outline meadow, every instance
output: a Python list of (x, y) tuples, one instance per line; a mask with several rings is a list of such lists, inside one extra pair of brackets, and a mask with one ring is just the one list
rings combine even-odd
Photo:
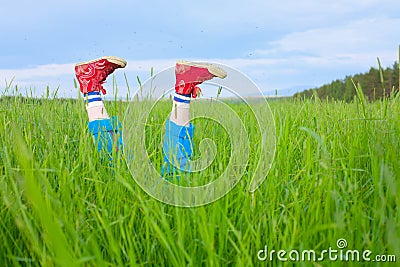
[[(96, 151), (87, 128), (87, 117), (82, 99), (54, 99), (51, 94), (39, 99), (14, 96), (0, 98), (0, 245), (0, 266), (281, 266), (361, 266), (395, 266), (395, 262), (358, 262), (347, 257), (330, 261), (327, 253), (322, 261), (317, 259), (328, 248), (338, 250), (338, 239), (347, 243), (343, 250), (371, 251), (370, 260), (377, 260), (376, 255), (386, 255), (386, 261), (400, 260), (400, 95), (370, 103), (361, 95), (348, 103), (341, 101), (313, 99), (286, 99), (269, 101), (276, 128), (276, 154), (267, 178), (254, 193), (249, 192), (248, 183), (255, 163), (258, 159), (258, 131), (251, 116), (246, 120), (245, 109), (239, 104), (229, 105), (244, 119), (250, 142), (250, 161), (243, 178), (232, 191), (220, 199), (207, 205), (191, 208), (175, 207), (155, 200), (138, 186), (125, 164), (119, 161), (112, 166), (106, 163)], [(228, 163), (231, 149), (223, 129), (209, 126), (210, 121), (197, 120), (196, 127), (195, 146), (206, 137), (213, 139), (217, 147), (215, 160), (206, 172), (186, 177), (183, 182), (189, 184), (203, 184), (215, 179)], [(170, 103), (165, 101), (152, 113), (154, 120), (146, 129), (149, 139), (146, 143), (151, 159), (158, 168), (162, 161), (160, 150), (161, 124), (170, 109)], [(293, 250), (316, 250), (317, 260), (292, 261), (288, 253)], [(109, 114), (124, 116), (126, 103), (119, 101), (110, 101), (106, 103)], [(285, 250), (288, 263), (278, 259), (278, 250)], [(210, 104), (198, 102), (193, 109)], [(276, 253), (269, 257), (273, 249)]]

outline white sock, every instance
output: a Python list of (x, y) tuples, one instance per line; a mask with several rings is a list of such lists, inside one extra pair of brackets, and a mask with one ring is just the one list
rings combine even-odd
[(187, 97), (176, 94), (173, 101), (172, 110), (170, 114), (170, 121), (171, 121), (178, 125), (183, 126), (187, 126), (189, 125), (190, 115), (190, 97)]
[(101, 98), (101, 94), (96, 92), (92, 92), (84, 96), (85, 100), (85, 103), (87, 100), (86, 109), (88, 113), (89, 122), (96, 120), (109, 119), (109, 116), (105, 108), (104, 103)]

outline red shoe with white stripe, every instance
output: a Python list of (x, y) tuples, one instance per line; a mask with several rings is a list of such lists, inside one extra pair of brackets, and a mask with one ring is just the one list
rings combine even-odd
[(185, 61), (177, 61), (175, 69), (175, 74), (176, 78), (175, 89), (176, 93), (182, 95), (190, 95), (194, 98), (198, 97), (197, 96), (198, 92), (201, 92), (201, 89), (196, 86), (203, 82), (211, 79), (217, 77), (221, 78), (225, 78), (227, 74), (225, 70), (216, 65), (208, 63), (201, 63)]
[(80, 91), (84, 94), (91, 92), (102, 92), (102, 94), (106, 94), (106, 90), (104, 89), (102, 85), (105, 81), (108, 75), (112, 73), (118, 68), (124, 68), (127, 63), (124, 59), (117, 57), (106, 56), (108, 57), (102, 57), (91, 61), (79, 63), (75, 65), (75, 73), (77, 78), (80, 85)]

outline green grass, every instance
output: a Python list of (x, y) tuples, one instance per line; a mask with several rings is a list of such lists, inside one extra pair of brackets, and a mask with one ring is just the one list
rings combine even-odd
[[(370, 250), (375, 254), (394, 254), (400, 262), (400, 176), (400, 97), (371, 103), (361, 100), (350, 103), (314, 100), (283, 100), (270, 103), (276, 126), (276, 156), (268, 177), (254, 194), (247, 192), (249, 179), (259, 157), (257, 142), (259, 133), (252, 118), (241, 105), (231, 105), (244, 119), (251, 145), (250, 161), (244, 177), (232, 191), (220, 200), (198, 208), (183, 208), (166, 205), (150, 197), (137, 185), (126, 167), (118, 162), (111, 168), (97, 154), (86, 125), (87, 119), (82, 100), (30, 99), (18, 97), (2, 97), (0, 101), (0, 195), (0, 266), (234, 266), (285, 265), (278, 260), (261, 262), (257, 258), (257, 252), (267, 246), (269, 250), (314, 250), (335, 249), (338, 238), (346, 238), (349, 249)], [(216, 178), (229, 161), (230, 147), (223, 129), (209, 126), (207, 120), (197, 120), (196, 125), (196, 146), (205, 136), (216, 140), (216, 160), (204, 175), (192, 175), (190, 184), (204, 184)], [(163, 103), (151, 113), (154, 119), (148, 126), (146, 145), (156, 166), (162, 162), (158, 138), (162, 135), (162, 122), (170, 108), (169, 103)], [(108, 112), (123, 118), (126, 104), (119, 102), (108, 102)], [(331, 262), (327, 260), (315, 264), (325, 266), (361, 265), (353, 262)], [(298, 262), (297, 265), (314, 266), (309, 262)], [(197, 103), (194, 109), (208, 104)]]

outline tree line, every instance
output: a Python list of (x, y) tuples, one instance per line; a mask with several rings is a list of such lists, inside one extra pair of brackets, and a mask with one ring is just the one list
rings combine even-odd
[(357, 94), (355, 87), (356, 86), (360, 85), (364, 94), (370, 101), (378, 100), (385, 97), (389, 97), (393, 94), (399, 91), (399, 85), (400, 79), (398, 62), (395, 62), (392, 67), (387, 67), (386, 69), (378, 68), (378, 69), (371, 67), (369, 71), (365, 73), (362, 73), (351, 76), (346, 76), (343, 80), (338, 79), (322, 86), (321, 87), (313, 88), (294, 94), (294, 97), (303, 98), (309, 98), (316, 94), (321, 99), (330, 99), (343, 100), (348, 102), (352, 101)]

